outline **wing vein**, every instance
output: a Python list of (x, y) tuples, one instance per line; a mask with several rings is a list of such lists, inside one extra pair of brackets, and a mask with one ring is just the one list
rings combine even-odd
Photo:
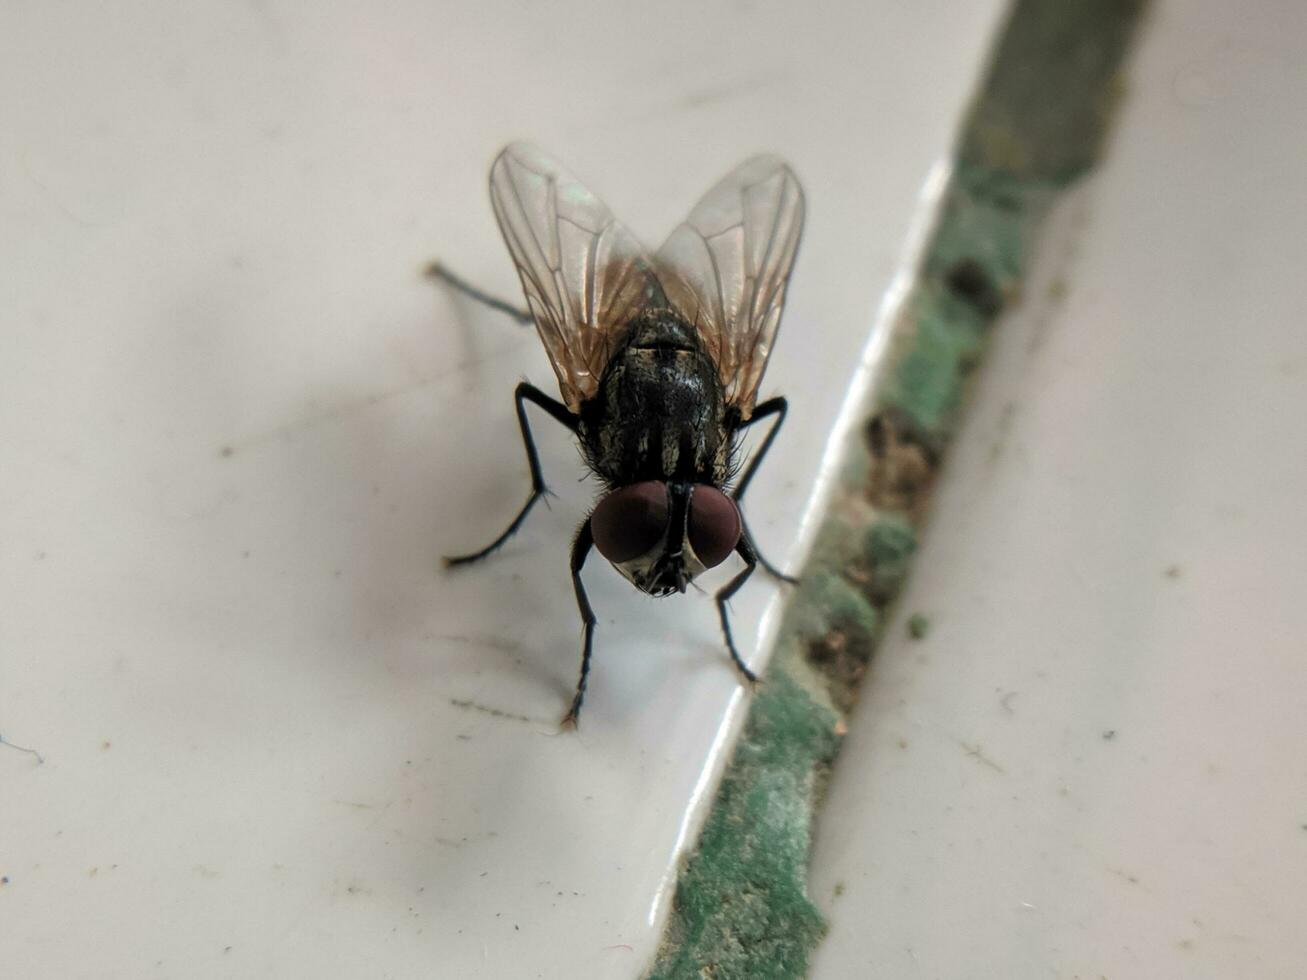
[(558, 379), (564, 401), (573, 412), (595, 394), (618, 328), (624, 325), (641, 297), (650, 264), (638, 242), (615, 220), (608, 208), (557, 162), (528, 144), (514, 143), (504, 149), (492, 165), (490, 183), (492, 205), (503, 236), (514, 263), (539, 334)]
[(668, 301), (689, 321), (694, 323), (707, 350), (713, 355), (730, 403), (736, 405), (745, 419), (750, 415), (779, 324), (803, 222), (803, 195), (793, 172), (777, 158), (757, 157), (743, 163), (707, 192), (659, 251), (657, 258)]

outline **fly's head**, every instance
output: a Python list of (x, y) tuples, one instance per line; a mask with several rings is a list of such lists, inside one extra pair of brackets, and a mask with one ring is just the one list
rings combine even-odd
[(721, 490), (708, 484), (645, 481), (614, 489), (601, 500), (590, 518), (595, 547), (636, 587), (656, 597), (685, 592), (689, 583), (705, 570), (721, 563), (736, 549), (744, 528), (736, 503)]

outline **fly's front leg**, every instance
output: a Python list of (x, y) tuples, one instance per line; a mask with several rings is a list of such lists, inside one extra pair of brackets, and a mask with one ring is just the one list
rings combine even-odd
[(506, 301), (493, 296), (475, 287), (449, 270), (441, 263), (437, 261), (430, 264), (425, 271), (428, 277), (444, 283), (453, 289), (490, 308), (508, 315), (521, 324), (528, 325), (534, 321), (530, 313), (517, 307)]
[(758, 563), (758, 557), (746, 536), (742, 536), (737, 546), (736, 551), (746, 563), (746, 567), (716, 594), (715, 598), (728, 651), (736, 668), (751, 686), (756, 685), (757, 677), (744, 662), (737, 651), (730, 628), (727, 605), (729, 600), (743, 585), (753, 573)]
[[(733, 496), (738, 506), (741, 501), (744, 493), (777, 435), (787, 413), (788, 405), (786, 398), (780, 396), (767, 400), (756, 406), (749, 420), (741, 425), (742, 429), (775, 415), (775, 419), (763, 441), (749, 462), (734, 490)], [(786, 584), (797, 584), (799, 580), (783, 573), (760, 553), (752, 541), (746, 527), (743, 537), (757, 560), (767, 573)]]
[(515, 391), (515, 404), (524, 446), (529, 464), (532, 485), (530, 494), (525, 504), (506, 530), (487, 546), (473, 553), (444, 558), (446, 566), (462, 565), (482, 559), (495, 551), (516, 533), (537, 501), (548, 493), (542, 474), (537, 452), (526, 415), (526, 402), (531, 402), (542, 408), (552, 417), (571, 431), (576, 432), (577, 419), (563, 404), (545, 394), (528, 382), (520, 382)]
[(563, 727), (576, 727), (586, 688), (592, 651), (593, 635), (596, 623), (596, 618), (590, 605), (580, 574), (587, 556), (593, 545), (593, 539), (590, 521), (589, 517), (580, 527), (572, 547), (570, 565), (576, 599), (583, 622), (583, 650), (579, 679), (570, 708), (562, 722)]

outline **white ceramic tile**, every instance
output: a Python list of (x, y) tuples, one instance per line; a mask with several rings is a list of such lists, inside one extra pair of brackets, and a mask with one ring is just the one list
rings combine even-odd
[[(1307, 949), (1300, 913), (1307, 894), (1307, 704), (1302, 503), (1306, 483), (1307, 343), (1301, 233), (1307, 222), (1303, 119), (1307, 112), (1304, 8), (1288, 2), (1240, 8), (1214, 1), (1160, 3), (1143, 34), (1111, 154), (1100, 177), (1058, 213), (1023, 308), (1001, 325), (973, 409), (946, 470), (912, 582), (876, 661), (820, 822), (811, 887), (832, 921), (812, 974), (819, 978), (1285, 978), (1301, 976)], [(931, 618), (926, 639), (907, 640), (903, 619), (916, 610)]]
[[(792, 418), (752, 491), (750, 514), (762, 544), (777, 561), (795, 561), (820, 456), (931, 167), (942, 156), (1001, 9), (997, 0), (959, 5), (615, 4), (6, 3), (0, 11), (0, 594), (0, 735), (45, 757), (0, 748), (0, 960), (6, 975), (30, 977), (636, 976), (650, 961), (675, 870), (744, 702), (706, 597), (646, 602), (595, 557), (586, 577), (600, 618), (594, 676), (580, 734), (556, 732), (578, 669), (579, 624), (566, 571), (566, 542), (592, 496), (564, 434), (538, 423), (544, 465), (559, 496), (497, 560), (453, 576), (437, 571), (437, 555), (481, 544), (511, 516), (528, 489), (510, 391), (523, 374), (547, 385), (551, 373), (533, 335), (432, 289), (417, 271), (437, 255), (485, 287), (511, 295), (516, 282), (484, 197), (485, 168), (502, 142), (529, 136), (565, 159), (638, 231), (657, 240), (722, 171), (758, 149), (789, 156), (808, 187), (810, 221), (768, 391), (791, 396)], [(743, 649), (758, 664), (776, 592), (760, 580), (734, 606)]]

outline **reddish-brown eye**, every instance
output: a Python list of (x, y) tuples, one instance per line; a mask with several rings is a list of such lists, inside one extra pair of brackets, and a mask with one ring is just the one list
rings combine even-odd
[(591, 516), (591, 527), (595, 544), (601, 554), (611, 562), (621, 563), (643, 555), (656, 546), (665, 536), (669, 517), (668, 489), (665, 483), (657, 481), (646, 481), (621, 488), (610, 493), (602, 499)]
[(695, 484), (690, 500), (689, 523), (688, 531), (690, 543), (696, 555), (707, 569), (722, 563), (735, 549), (743, 532), (739, 511), (734, 502), (718, 489), (709, 485)]

